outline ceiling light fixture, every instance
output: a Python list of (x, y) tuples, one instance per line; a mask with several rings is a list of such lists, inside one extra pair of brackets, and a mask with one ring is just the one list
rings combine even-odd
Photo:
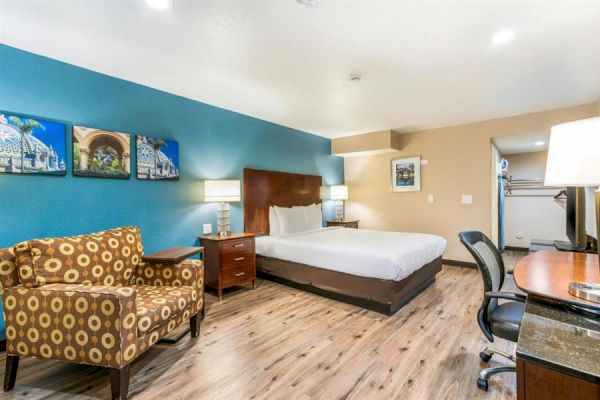
[(536, 146), (542, 146), (546, 143), (543, 141), (537, 141), (533, 144)]
[(172, 0), (145, 0), (146, 4), (155, 9), (160, 10), (165, 10), (171, 7), (172, 5)]
[(501, 30), (495, 33), (491, 39), (491, 43), (495, 45), (498, 45), (506, 43), (513, 39), (515, 35), (514, 31), (507, 29), (505, 30)]

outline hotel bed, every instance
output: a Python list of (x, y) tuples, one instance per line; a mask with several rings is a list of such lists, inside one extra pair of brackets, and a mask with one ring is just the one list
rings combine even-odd
[(438, 236), (428, 234), (378, 231), (337, 227), (312, 229), (305, 231), (285, 234), (269, 235), (269, 207), (274, 206), (284, 207), (307, 206), (320, 202), (321, 176), (244, 169), (244, 217), (245, 231), (256, 233), (257, 272), (259, 276), (307, 291), (390, 315), (394, 313), (433, 282), (442, 265), (442, 255), (446, 246), (445, 240)]

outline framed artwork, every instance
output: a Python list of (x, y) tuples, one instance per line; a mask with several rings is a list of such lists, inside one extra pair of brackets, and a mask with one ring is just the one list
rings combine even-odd
[(178, 142), (173, 140), (166, 140), (148, 137), (149, 136), (136, 135), (136, 151), (137, 158), (136, 171), (137, 179), (144, 180), (175, 180), (179, 179), (179, 165)]
[(129, 134), (79, 126), (73, 126), (73, 176), (109, 178), (126, 179), (130, 179), (130, 136)]
[(0, 173), (47, 175), (57, 175), (62, 176), (66, 175), (66, 125), (59, 122), (50, 121), (34, 117), (29, 117), (16, 114), (0, 112)]
[(393, 159), (391, 162), (391, 171), (392, 191), (396, 192), (417, 191), (421, 191), (420, 184), (420, 156), (416, 156), (414, 157), (408, 157)]

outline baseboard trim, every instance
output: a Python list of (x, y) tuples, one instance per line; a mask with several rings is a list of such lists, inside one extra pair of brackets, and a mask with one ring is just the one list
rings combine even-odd
[(529, 252), (529, 248), (513, 246), (505, 246), (504, 250), (519, 251)]
[(473, 262), (460, 261), (456, 260), (447, 259), (443, 259), (443, 264), (446, 265), (460, 267), (477, 269), (477, 264)]

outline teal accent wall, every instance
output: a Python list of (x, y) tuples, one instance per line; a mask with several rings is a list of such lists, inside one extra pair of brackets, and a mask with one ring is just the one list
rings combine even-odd
[[(39, 237), (79, 234), (124, 225), (140, 226), (146, 253), (177, 245), (184, 246), (195, 245), (203, 223), (212, 223), (214, 232), (216, 225), (216, 205), (203, 203), (203, 179), (242, 179), (242, 171), (245, 167), (322, 175), (325, 185), (343, 183), (343, 158), (331, 156), (329, 139), (306, 133), (74, 66), (0, 44), (0, 110), (67, 122), (67, 177), (61, 177), (0, 174), (0, 247), (7, 247), (19, 241)], [(127, 180), (72, 177), (72, 124), (130, 133), (132, 150), (132, 178)], [(134, 134), (141, 134), (180, 141), (180, 181), (138, 181), (135, 177)], [(232, 230), (239, 231), (243, 229), (242, 203), (232, 203)], [(333, 205), (325, 204), (325, 217), (334, 217)]]

